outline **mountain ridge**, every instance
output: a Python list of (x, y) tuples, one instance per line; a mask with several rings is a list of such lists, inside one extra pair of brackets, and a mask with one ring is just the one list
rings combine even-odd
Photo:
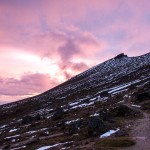
[[(75, 78), (77, 78), (83, 76), (81, 75), (88, 73), (91, 69), (93, 72), (93, 69), (95, 69), (104, 64), (105, 64), (110, 61), (115, 59), (116, 58), (120, 55), (125, 56), (125, 58), (132, 58), (130, 59), (134, 58), (149, 57), (150, 57), (150, 53), (144, 54), (140, 56), (129, 57), (123, 53), (121, 53), (116, 56), (112, 58), (97, 65), (79, 74), (64, 82), (51, 89), (44, 92), (40, 94), (36, 95), (35, 96), (23, 99), (24, 100), (26, 100), (31, 99), (35, 97), (36, 99), (36, 97), (44, 94), (48, 92), (50, 92), (62, 86), (63, 86), (68, 83), (71, 82), (76, 79), (76, 80), (80, 80)], [(16, 103), (17, 101), (13, 102), (11, 103)], [(3, 104), (6, 105), (8, 104)], [(123, 58), (122, 56), (121, 58)], [(9, 104), (11, 104), (10, 102)]]
[[(62, 148), (68, 147), (61, 143), (71, 143), (70, 149), (74, 149), (82, 145), (80, 141), (84, 142), (85, 141), (92, 144), (92, 138), (94, 138), (94, 144), (91, 148), (96, 148), (96, 143), (99, 138), (97, 137), (103, 134), (110, 129), (114, 132), (120, 132), (114, 135), (118, 138), (118, 134), (128, 135), (129, 130), (125, 127), (128, 126), (128, 119), (137, 118), (141, 115), (141, 109), (148, 111), (150, 103), (146, 100), (150, 99), (150, 53), (141, 56), (133, 57), (129, 57), (121, 53), (115, 57), (95, 66), (63, 83), (39, 95), (19, 101), (3, 105), (0, 106), (0, 140), (2, 140), (1, 145), (2, 149), (9, 147), (10, 149), (25, 146), (23, 149), (36, 149), (45, 145), (59, 144)], [(117, 117), (121, 117), (121, 119), (126, 121), (120, 122), (118, 121)], [(138, 110), (131, 107), (139, 107)], [(55, 141), (51, 140), (54, 136)], [(55, 149), (59, 149), (57, 145)], [(125, 118), (127, 114), (128, 118)], [(16, 140), (13, 143), (12, 140)], [(85, 143), (84, 146), (87, 148)]]

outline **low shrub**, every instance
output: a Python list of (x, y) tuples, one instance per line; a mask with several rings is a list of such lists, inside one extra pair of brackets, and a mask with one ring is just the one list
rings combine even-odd
[(135, 141), (129, 137), (118, 137), (116, 138), (110, 138), (100, 139), (100, 140), (95, 143), (97, 144), (95, 144), (97, 148), (102, 147), (127, 147), (135, 145)]

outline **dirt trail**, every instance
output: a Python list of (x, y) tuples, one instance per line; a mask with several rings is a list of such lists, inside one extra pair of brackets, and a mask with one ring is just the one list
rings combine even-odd
[(131, 131), (130, 136), (134, 139), (136, 140), (136, 145), (135, 145), (131, 147), (126, 148), (122, 148), (122, 150), (150, 150), (150, 114), (147, 113), (143, 111), (141, 111), (143, 114), (143, 118), (135, 120), (135, 122), (131, 122), (134, 124), (131, 126)]

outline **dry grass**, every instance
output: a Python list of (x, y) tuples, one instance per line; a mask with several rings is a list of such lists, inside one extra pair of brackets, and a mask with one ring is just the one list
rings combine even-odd
[(106, 147), (110, 148), (114, 148), (117, 147), (115, 148), (120, 147), (127, 147), (135, 145), (135, 141), (132, 139), (128, 137), (119, 137), (115, 138), (111, 138), (101, 139), (95, 143), (96, 148)]

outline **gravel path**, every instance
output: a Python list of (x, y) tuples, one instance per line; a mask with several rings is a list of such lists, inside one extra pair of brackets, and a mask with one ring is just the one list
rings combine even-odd
[(124, 150), (150, 150), (150, 114), (149, 114), (145, 112), (141, 111), (143, 114), (143, 118), (135, 120), (135, 122), (133, 122), (133, 124), (131, 128), (131, 131), (130, 136), (134, 139), (136, 140), (136, 145), (135, 145), (131, 147), (121, 149)]

